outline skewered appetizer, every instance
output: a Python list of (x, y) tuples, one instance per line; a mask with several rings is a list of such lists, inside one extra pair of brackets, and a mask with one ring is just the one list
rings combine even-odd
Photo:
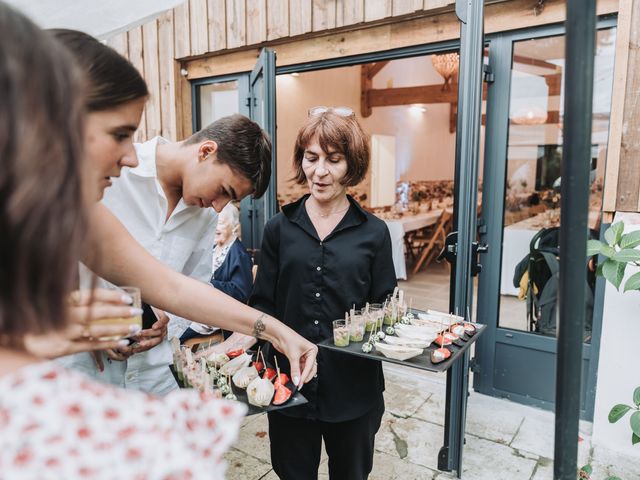
[(247, 397), (250, 404), (260, 407), (265, 407), (269, 405), (274, 395), (275, 390), (274, 386), (269, 379), (263, 378), (256, 378), (247, 386)]
[(251, 356), (243, 352), (243, 353), (229, 361), (220, 368), (220, 373), (223, 375), (234, 375), (237, 371), (251, 364)]
[(378, 351), (388, 358), (392, 358), (398, 360), (406, 360), (414, 357), (423, 353), (423, 349), (419, 348), (409, 347), (397, 345), (392, 345), (387, 343), (377, 342), (374, 345), (377, 351)]
[(251, 365), (240, 369), (232, 376), (232, 380), (234, 384), (238, 387), (243, 389), (247, 387), (253, 380), (259, 376), (255, 366)]
[(442, 347), (432, 351), (430, 356), (432, 364), (437, 364), (442, 362), (446, 360), (451, 356), (451, 352), (447, 349)]
[(449, 339), (442, 335), (438, 335), (440, 336), (436, 337), (435, 342), (437, 344), (441, 347), (443, 347), (447, 345), (451, 345), (453, 343), (452, 340)]
[(230, 359), (225, 353), (213, 353), (207, 357), (207, 361), (212, 364), (216, 367), (218, 368), (227, 363)]

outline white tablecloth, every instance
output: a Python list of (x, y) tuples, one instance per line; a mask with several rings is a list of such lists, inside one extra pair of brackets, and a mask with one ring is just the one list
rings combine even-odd
[(406, 269), (406, 264), (404, 252), (404, 234), (436, 223), (443, 210), (431, 210), (433, 211), (408, 216), (406, 215), (399, 219), (393, 220), (385, 220), (391, 236), (392, 250), (393, 261), (397, 278), (406, 280), (407, 276)]

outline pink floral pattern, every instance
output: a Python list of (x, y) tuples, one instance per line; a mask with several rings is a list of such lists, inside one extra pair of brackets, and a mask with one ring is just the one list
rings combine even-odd
[(137, 480), (158, 479), (167, 480), (190, 479), (223, 479), (225, 469), (224, 454), (236, 439), (239, 427), (246, 410), (242, 404), (227, 401), (189, 390), (176, 391), (163, 398), (156, 398), (142, 393), (122, 390), (95, 382), (79, 373), (68, 371), (52, 363), (44, 363), (23, 368), (14, 374), (0, 378), (0, 479), (130, 479)]

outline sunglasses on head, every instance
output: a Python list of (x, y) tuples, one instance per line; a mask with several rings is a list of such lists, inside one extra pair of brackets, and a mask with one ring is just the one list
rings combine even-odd
[(332, 113), (342, 117), (351, 117), (356, 116), (354, 112), (351, 108), (347, 107), (335, 107), (317, 106), (309, 109), (309, 117), (317, 116), (321, 115), (325, 113)]

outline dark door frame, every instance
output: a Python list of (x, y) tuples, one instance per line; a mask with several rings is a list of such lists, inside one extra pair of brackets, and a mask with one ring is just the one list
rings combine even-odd
[[(483, 259), (484, 269), (478, 283), (477, 318), (489, 327), (476, 346), (476, 356), (473, 363), (474, 377), (473, 388), (478, 392), (552, 410), (554, 403), (496, 388), (494, 382), (496, 343), (503, 343), (512, 347), (530, 349), (553, 353), (557, 352), (557, 341), (555, 337), (547, 337), (522, 331), (498, 327), (497, 322), (499, 312), (504, 210), (505, 180), (506, 176), (511, 70), (513, 43), (518, 41), (562, 35), (566, 32), (563, 24), (491, 35), (489, 58), (490, 66), (495, 79), (488, 92), (483, 181), (483, 197), (481, 241), (491, 246)], [(589, 362), (587, 376), (582, 383), (585, 396), (584, 409), (580, 411), (582, 418), (589, 420), (593, 418), (602, 314), (603, 282), (597, 282), (593, 315), (592, 344), (584, 344), (583, 359)], [(597, 29), (616, 27), (618, 15), (609, 15), (598, 20)], [(555, 381), (555, 372), (549, 381)]]
[[(498, 74), (511, 64), (511, 41), (564, 34), (564, 24), (553, 24), (484, 35), (489, 46), (490, 64), (495, 80), (489, 88), (487, 103), (486, 132), (493, 132), (490, 136), (486, 134), (483, 188), (483, 206), (490, 199), (495, 208), (489, 209), (483, 208), (481, 227), (481, 239), (491, 246), (483, 258), (483, 269), (478, 286), (476, 318), (490, 327), (476, 345), (476, 357), (471, 361), (474, 372), (474, 389), (482, 393), (503, 398), (506, 392), (494, 389), (492, 381), (488, 380), (489, 372), (493, 372), (493, 352), (495, 348), (497, 326), (485, 320), (497, 317), (499, 306), (497, 292), (492, 301), (489, 291), (499, 292), (503, 213), (504, 207), (504, 181), (506, 174), (506, 150), (509, 101), (508, 94), (500, 101), (494, 92), (498, 92), (500, 88), (509, 90), (510, 76)], [(276, 75), (327, 69), (380, 61), (407, 58), (445, 52), (460, 49), (460, 39), (446, 41), (383, 51), (275, 67)], [(602, 316), (603, 281), (598, 281), (594, 308), (592, 344), (584, 349), (585, 358), (589, 360), (589, 372), (586, 381), (587, 396), (586, 409), (582, 412), (583, 418), (589, 419), (593, 418), (599, 349), (599, 338)], [(198, 87), (212, 83), (233, 80), (245, 83), (248, 92), (250, 72), (246, 71), (230, 75), (212, 77), (192, 81), (193, 121), (194, 132), (199, 128), (199, 102)], [(522, 395), (510, 394), (509, 398), (520, 403), (551, 409), (553, 404)], [(617, 13), (599, 17), (597, 25), (598, 29), (617, 26)], [(546, 348), (556, 350), (545, 341), (554, 339), (541, 339), (533, 340), (533, 348)], [(266, 195), (269, 202), (276, 206), (276, 190), (270, 188)], [(522, 335), (532, 335), (514, 330), (510, 332), (517, 343)], [(249, 107), (240, 101), (239, 112), (249, 116)], [(491, 162), (485, 161), (490, 155), (497, 160)]]

